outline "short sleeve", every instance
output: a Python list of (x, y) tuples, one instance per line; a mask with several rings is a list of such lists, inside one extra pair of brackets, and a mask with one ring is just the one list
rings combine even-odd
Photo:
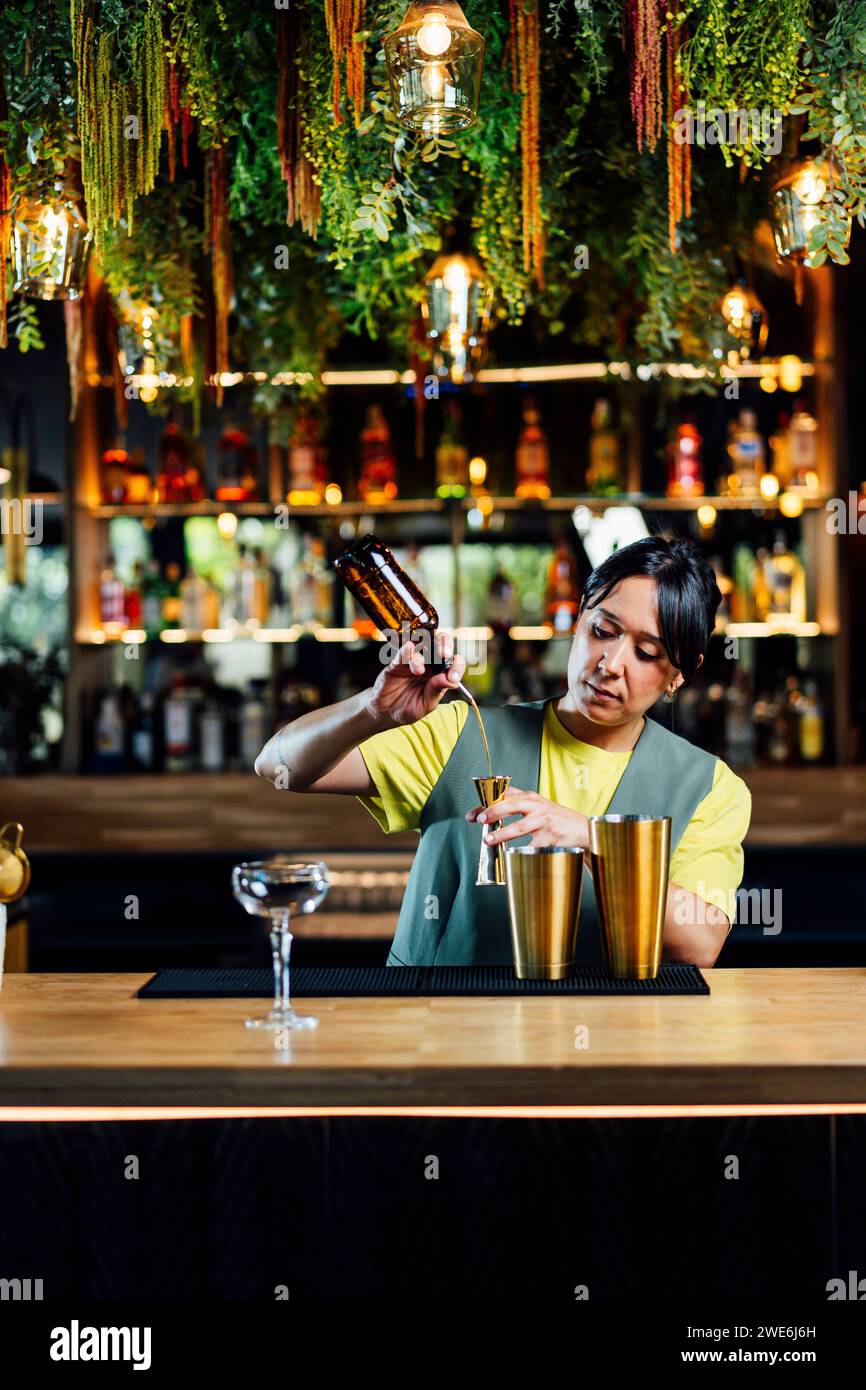
[(751, 793), (744, 782), (720, 758), (717, 763), (713, 787), (697, 808), (671, 858), (670, 881), (721, 909), (733, 925), (736, 909), (736, 891), (742, 880), (744, 858), (742, 844), (748, 830), (751, 813)]
[(357, 745), (377, 790), (376, 795), (357, 798), (371, 813), (386, 833), (420, 829), (421, 813), (453, 750), (464, 724), (468, 707), (462, 699), (441, 703), (427, 716), (413, 724), (382, 731)]

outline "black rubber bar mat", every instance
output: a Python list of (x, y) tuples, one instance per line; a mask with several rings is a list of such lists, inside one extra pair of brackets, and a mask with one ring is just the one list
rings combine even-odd
[[(707, 995), (711, 992), (699, 969), (691, 964), (663, 965), (656, 979), (634, 981), (609, 978), (602, 966), (579, 966), (573, 975), (563, 980), (518, 980), (509, 966), (424, 967), (339, 967), (295, 966), (291, 972), (292, 997), (386, 997), (537, 995), (603, 995), (607, 996), (660, 995)], [(144, 998), (266, 997), (273, 994), (273, 977), (269, 968), (171, 968), (158, 971), (137, 993)]]

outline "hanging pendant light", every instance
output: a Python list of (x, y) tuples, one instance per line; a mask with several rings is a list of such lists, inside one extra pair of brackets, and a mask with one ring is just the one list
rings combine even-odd
[(477, 365), (485, 345), (492, 298), (492, 291), (480, 261), (472, 254), (457, 253), (443, 254), (437, 257), (425, 279), (422, 307), (427, 339), (434, 347), (434, 364), (441, 373), (450, 372), (451, 379), (457, 384), (462, 383)]
[(384, 39), (384, 49), (395, 115), (403, 126), (434, 136), (466, 129), (477, 120), (485, 40), (470, 27), (459, 4), (452, 0), (413, 0), (400, 26)]
[[(819, 207), (826, 193), (830, 174), (826, 162), (812, 159), (802, 159), (795, 162), (773, 188), (771, 197), (774, 237), (779, 260), (808, 268), (814, 268), (808, 249), (809, 234), (822, 218)], [(847, 223), (847, 235), (843, 244), (847, 246), (850, 239), (851, 221), (849, 216)]]
[(156, 357), (160, 358), (164, 368), (167, 348), (171, 346), (158, 333), (159, 311), (149, 302), (134, 300), (125, 290), (117, 298), (117, 327), (118, 357), (122, 373), (127, 377), (145, 373), (145, 360), (149, 358), (152, 370)]
[(16, 211), (13, 229), (13, 292), (21, 292), (27, 296), (44, 300), (77, 300), (83, 292), (93, 237), (75, 203), (58, 188), (59, 200), (51, 203), (24, 201)]
[(728, 331), (738, 342), (738, 356), (743, 360), (760, 356), (766, 344), (769, 325), (766, 310), (755, 293), (748, 285), (743, 276), (724, 295), (720, 305), (721, 313), (728, 327)]

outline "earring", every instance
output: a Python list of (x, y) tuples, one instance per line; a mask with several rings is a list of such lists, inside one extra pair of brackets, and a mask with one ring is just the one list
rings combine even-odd
[(678, 689), (676, 688), (672, 691), (665, 691), (663, 699), (665, 703), (674, 703), (677, 697)]

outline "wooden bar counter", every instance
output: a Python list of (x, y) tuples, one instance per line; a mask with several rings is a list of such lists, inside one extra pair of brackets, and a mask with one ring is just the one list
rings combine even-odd
[[(0, 1119), (105, 1118), (118, 1107), (120, 1118), (262, 1114), (520, 1114), (574, 1116), (866, 1113), (866, 969), (707, 971), (710, 997), (604, 998), (300, 999), (297, 1008), (320, 1016), (318, 1030), (292, 1034), (289, 1049), (275, 1048), (274, 1037), (244, 1029), (242, 1020), (266, 1001), (244, 999), (150, 1000), (135, 997), (148, 975), (94, 974), (6, 975), (0, 995)], [(588, 1028), (588, 1046), (576, 1047), (576, 1028)]]

